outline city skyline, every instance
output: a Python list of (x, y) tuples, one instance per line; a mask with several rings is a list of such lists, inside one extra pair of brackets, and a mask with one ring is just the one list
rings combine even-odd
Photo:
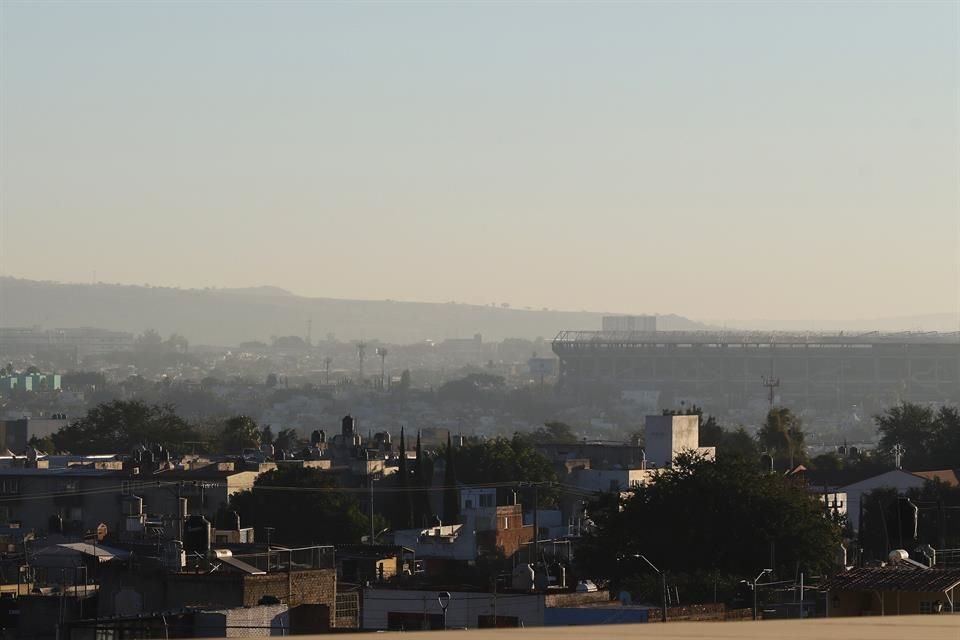
[(308, 4), (6, 3), (0, 7), (0, 187), (0, 274), (44, 280), (116, 282), (197, 288), (275, 285), (309, 297), (501, 304), (557, 309), (678, 314), (708, 321), (854, 319), (960, 312), (959, 7), (954, 3), (757, 3), (531, 4)]

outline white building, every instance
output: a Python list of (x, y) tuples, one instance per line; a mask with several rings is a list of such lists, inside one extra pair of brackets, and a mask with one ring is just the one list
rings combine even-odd
[(655, 415), (646, 417), (645, 426), (645, 446), (646, 466), (661, 468), (670, 465), (680, 453), (692, 452), (711, 460), (715, 458), (716, 451), (714, 447), (699, 447), (699, 415)]

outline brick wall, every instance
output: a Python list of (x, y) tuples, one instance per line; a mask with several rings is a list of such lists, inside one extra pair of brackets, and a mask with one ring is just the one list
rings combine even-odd
[(335, 610), (336, 594), (336, 571), (332, 569), (296, 571), (289, 573), (278, 573), (256, 576), (244, 576), (243, 606), (255, 606), (263, 596), (274, 596), (292, 607), (304, 604), (323, 604)]
[(194, 631), (198, 637), (224, 637), (228, 638), (245, 637), (260, 637), (277, 634), (289, 634), (288, 610), (286, 605), (269, 605), (246, 608), (240, 608), (218, 611), (207, 611), (196, 614), (194, 618)]

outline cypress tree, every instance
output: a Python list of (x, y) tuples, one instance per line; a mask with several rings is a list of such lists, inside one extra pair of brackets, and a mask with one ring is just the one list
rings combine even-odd
[(416, 455), (414, 473), (414, 485), (416, 489), (411, 501), (414, 507), (415, 524), (422, 527), (431, 525), (429, 521), (431, 510), (428, 489), (430, 485), (430, 471), (431, 467), (423, 454), (421, 438), (421, 433), (418, 429), (416, 445)]
[(408, 487), (408, 469), (405, 440), (404, 428), (402, 425), (399, 444), (398, 479), (398, 484), (400, 489), (399, 496), (398, 515), (396, 525), (397, 528), (402, 529), (413, 527), (412, 508)]
[(453, 449), (451, 435), (448, 430), (447, 446), (445, 454), (445, 468), (444, 483), (443, 506), (443, 520), (445, 524), (453, 524), (457, 522), (459, 518), (459, 499), (458, 492), (456, 488), (456, 475)]

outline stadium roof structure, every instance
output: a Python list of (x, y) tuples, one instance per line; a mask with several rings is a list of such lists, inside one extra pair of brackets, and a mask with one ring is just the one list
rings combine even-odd
[(875, 332), (857, 333), (779, 332), (718, 331), (700, 331), (690, 332), (676, 331), (630, 332), (564, 330), (558, 333), (553, 341), (554, 345), (573, 344), (618, 344), (732, 345), (807, 346), (867, 346), (881, 344), (955, 344), (960, 346), (960, 332), (910, 332), (888, 333)]

